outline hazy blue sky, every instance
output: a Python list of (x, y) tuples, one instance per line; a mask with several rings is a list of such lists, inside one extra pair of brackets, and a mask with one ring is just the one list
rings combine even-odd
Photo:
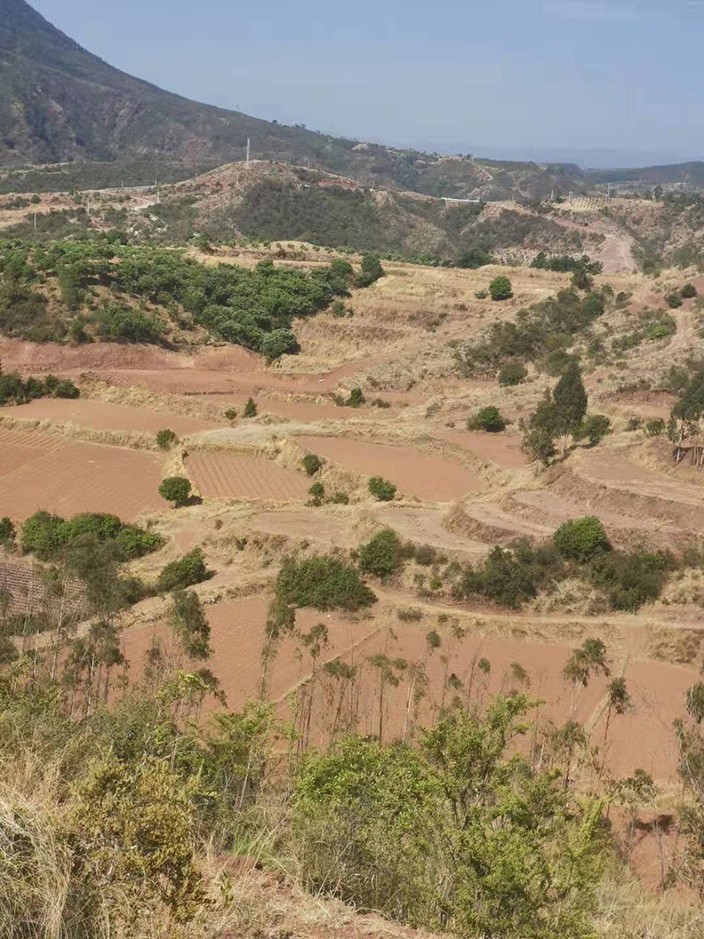
[(597, 165), (704, 157), (704, 0), (419, 0), (360, 0), (347, 4), (324, 0), (119, 0), (29, 0), (44, 16), (92, 51), (122, 69), (187, 96), (259, 116), (358, 138), (439, 150), (558, 159), (584, 150), (582, 163)]

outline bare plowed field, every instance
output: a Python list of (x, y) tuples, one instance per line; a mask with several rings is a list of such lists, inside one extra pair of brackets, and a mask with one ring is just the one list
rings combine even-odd
[[(676, 781), (677, 758), (672, 722), (683, 715), (685, 690), (696, 680), (696, 670), (657, 662), (626, 662), (622, 667), (635, 707), (625, 715), (613, 715), (606, 733), (606, 678), (594, 678), (586, 688), (577, 690), (563, 679), (563, 670), (571, 651), (570, 647), (470, 636), (463, 639), (453, 638), (448, 630), (440, 628), (442, 646), (430, 653), (426, 636), (433, 623), (422, 626), (398, 624), (393, 631), (377, 629), (374, 616), (360, 620), (305, 609), (297, 614), (298, 631), (305, 632), (319, 622), (329, 629), (329, 639), (317, 666), (338, 657), (356, 667), (356, 677), (345, 684), (319, 674), (313, 720), (313, 745), (330, 738), (334, 723), (365, 734), (379, 734), (380, 726), (385, 739), (399, 738), (414, 718), (427, 725), (456, 695), (471, 705), (486, 703), (495, 693), (525, 692), (538, 703), (533, 713), (538, 735), (572, 717), (584, 724), (593, 744), (605, 747), (610, 771), (620, 778), (643, 768), (663, 784)], [(238, 708), (257, 697), (262, 679), (262, 653), (268, 601), (264, 598), (247, 598), (207, 607), (214, 653), (208, 664), (221, 683), (229, 708)], [(270, 698), (285, 707), (286, 698), (311, 678), (312, 662), (301, 641), (293, 635), (281, 643), (270, 669), (267, 686)], [(162, 622), (128, 630), (122, 639), (132, 681), (139, 680), (154, 637), (170, 647), (169, 627)], [(381, 703), (379, 673), (371, 658), (383, 654), (397, 663), (399, 685), (385, 684)], [(412, 702), (418, 688), (413, 677), (421, 667), (429, 681), (416, 709)]]
[(518, 469), (528, 464), (528, 459), (521, 449), (521, 442), (519, 438), (510, 436), (506, 434), (494, 434), (475, 432), (444, 432), (437, 433), (438, 438), (467, 450), (471, 452), (481, 459), (486, 460), (507, 469)]
[(305, 501), (310, 483), (302, 475), (279, 465), (265, 458), (222, 452), (194, 452), (187, 460), (188, 471), (200, 492), (207, 499), (230, 499), (243, 501), (256, 500), (271, 500), (281, 502)]
[(41, 459), (45, 454), (63, 446), (61, 440), (28, 433), (0, 428), (0, 478), (4, 476)]
[(457, 500), (480, 489), (480, 481), (477, 475), (452, 458), (423, 453), (407, 447), (393, 447), (347, 438), (310, 437), (298, 438), (304, 447), (358, 473), (368, 476), (382, 476), (395, 483), (403, 495), (431, 502), (449, 502)]
[[(0, 458), (0, 516), (6, 515), (16, 520), (23, 520), (41, 508), (66, 516), (87, 511), (114, 513), (129, 522), (145, 511), (165, 508), (158, 491), (161, 477), (161, 458), (154, 454), (119, 448), (77, 443), (60, 443), (57, 439), (36, 434), (18, 436), (31, 438), (35, 446), (1, 447), (0, 453), (9, 455), (11, 459)], [(35, 454), (32, 460), (27, 454)]]
[[(605, 747), (610, 770), (618, 779), (642, 768), (662, 782), (675, 783), (677, 776), (676, 745), (672, 727), (674, 719), (684, 716), (685, 691), (696, 679), (696, 670), (654, 662), (627, 663), (623, 670), (635, 706), (627, 715), (613, 715), (605, 738), (607, 678), (597, 678), (578, 692), (563, 679), (563, 670), (571, 650), (567, 647), (470, 636), (458, 642), (442, 630), (442, 647), (433, 654), (428, 651), (426, 628), (400, 625), (392, 631), (379, 632), (355, 651), (354, 660), (360, 670), (353, 698), (359, 733), (379, 734), (380, 712), (384, 736), (391, 739), (402, 735), (411, 705), (414, 665), (423, 665), (430, 682), (417, 714), (425, 724), (456, 696), (469, 703), (487, 702), (494, 694), (523, 691), (540, 703), (533, 713), (539, 730), (564, 723), (570, 716), (584, 724), (594, 744)], [(398, 671), (399, 687), (385, 686), (382, 713), (380, 709), (379, 671), (369, 659), (380, 653), (407, 665)], [(328, 716), (321, 705), (318, 715), (320, 733), (327, 726)], [(452, 677), (457, 690), (448, 689), (448, 680)]]
[[(208, 664), (220, 682), (229, 708), (237, 709), (258, 696), (262, 679), (262, 658), (268, 602), (266, 598), (245, 598), (207, 607), (213, 655)], [(353, 654), (353, 650), (373, 636), (376, 630), (373, 620), (357, 621), (334, 614), (305, 610), (297, 613), (297, 629), (304, 633), (320, 622), (328, 627), (328, 642), (320, 657), (319, 666), (337, 657)], [(281, 701), (311, 674), (311, 660), (307, 653), (302, 653), (298, 639), (292, 637), (283, 641), (269, 670), (267, 685), (271, 700)], [(165, 643), (169, 642), (169, 628), (164, 622), (129, 629), (122, 638), (132, 680), (138, 680), (143, 670), (147, 653), (155, 637)]]
[(39, 399), (22, 406), (0, 408), (0, 413), (18, 419), (54, 421), (91, 429), (110, 431), (141, 431), (155, 433), (167, 427), (179, 434), (189, 434), (218, 427), (216, 423), (168, 413), (151, 412), (140, 408), (109, 403), (86, 399), (68, 400), (58, 399)]

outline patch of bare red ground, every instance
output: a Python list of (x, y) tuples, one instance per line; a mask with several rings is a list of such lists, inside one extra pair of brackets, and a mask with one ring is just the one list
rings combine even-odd
[(117, 515), (126, 521), (132, 521), (145, 511), (166, 508), (157, 491), (161, 480), (161, 457), (153, 453), (84, 443), (65, 442), (60, 438), (36, 433), (28, 434), (0, 430), (0, 513), (20, 522), (42, 508), (66, 517), (81, 512), (107, 512)]
[(507, 469), (518, 469), (528, 464), (529, 460), (521, 449), (521, 442), (520, 438), (506, 434), (496, 434), (462, 431), (438, 431), (433, 435), (442, 440), (471, 452), (481, 459), (486, 460)]
[[(571, 717), (585, 724), (592, 744), (603, 748), (609, 772), (616, 778), (628, 776), (640, 767), (661, 784), (677, 783), (677, 756), (673, 727), (674, 719), (685, 716), (685, 691), (698, 679), (696, 669), (649, 661), (632, 661), (613, 671), (624, 675), (635, 707), (625, 715), (612, 715), (606, 735), (608, 677), (595, 677), (586, 688), (576, 689), (564, 680), (563, 669), (571, 653), (571, 647), (467, 635), (464, 639), (453, 638), (449, 628), (435, 625), (443, 641), (440, 648), (430, 653), (426, 635), (434, 626), (398, 622), (393, 630), (378, 630), (374, 616), (353, 617), (307, 610), (298, 613), (297, 626), (303, 633), (319, 622), (328, 626), (330, 638), (318, 665), (339, 657), (357, 668), (357, 676), (352, 683), (342, 683), (318, 671), (311, 745), (324, 745), (333, 731), (345, 729), (378, 736), (380, 727), (385, 740), (398, 739), (413, 720), (413, 665), (423, 665), (429, 684), (414, 719), (426, 726), (455, 695), (470, 704), (483, 704), (496, 694), (523, 691), (536, 701), (532, 714), (538, 733), (524, 743), (529, 747), (550, 724), (560, 725)], [(222, 684), (230, 708), (238, 708), (258, 695), (262, 674), (261, 657), (268, 604), (267, 598), (248, 598), (207, 607), (214, 653), (209, 665)], [(280, 645), (267, 682), (269, 699), (284, 703), (290, 694), (304, 687), (313, 670), (309, 654), (294, 635)], [(123, 641), (133, 680), (139, 678), (154, 636), (166, 642), (170, 632), (164, 623), (128, 629)], [(382, 694), (379, 670), (369, 659), (382, 654), (403, 666), (396, 669), (399, 686), (385, 685)], [(461, 683), (456, 691), (447, 687), (453, 675)]]
[(56, 421), (90, 429), (110, 431), (141, 431), (155, 433), (167, 427), (176, 433), (185, 435), (218, 427), (218, 423), (181, 416), (177, 414), (148, 411), (143, 408), (109, 403), (88, 399), (67, 400), (46, 398), (35, 400), (23, 406), (0, 408), (0, 413), (16, 419)]
[(355, 472), (369, 476), (381, 476), (392, 481), (403, 495), (431, 502), (449, 502), (461, 499), (469, 493), (479, 491), (481, 484), (479, 477), (454, 459), (437, 455), (422, 453), (409, 447), (386, 446), (357, 439), (307, 436), (298, 438), (301, 444), (311, 451), (327, 458)]

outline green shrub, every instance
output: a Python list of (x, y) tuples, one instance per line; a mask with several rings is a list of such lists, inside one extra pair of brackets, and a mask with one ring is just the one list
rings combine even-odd
[(224, 416), (227, 421), (232, 422), (236, 421), (238, 414), (237, 410), (233, 408), (229, 408), (224, 411)]
[(489, 291), (493, 301), (504, 301), (513, 298), (513, 290), (511, 280), (504, 276), (499, 276), (493, 280), (489, 286)]
[(675, 309), (681, 307), (683, 302), (680, 293), (673, 292), (665, 296), (666, 302), (671, 309)]
[(611, 550), (611, 544), (601, 521), (596, 516), (589, 516), (567, 522), (557, 529), (553, 537), (554, 544), (562, 556), (574, 560), (584, 562), (591, 560), (598, 555)]
[[(484, 709), (447, 708), (433, 730), (423, 734), (417, 747), (397, 742), (384, 746), (379, 740), (353, 736), (324, 754), (314, 753), (300, 764), (291, 803), (303, 880), (313, 890), (323, 889), (351, 905), (470, 939), (495, 936), (510, 939), (580, 939), (593, 934), (593, 912), (604, 852), (600, 803), (592, 800), (573, 804), (563, 773), (524, 758), (520, 738), (529, 736), (528, 714), (532, 705), (524, 695), (496, 698)], [(379, 669), (381, 688), (396, 681), (404, 663), (380, 655), (371, 663)]]
[(300, 351), (300, 346), (293, 332), (288, 329), (278, 329), (263, 336), (260, 345), (260, 351), (270, 363), (284, 355), (294, 355)]
[(361, 388), (357, 387), (352, 389), (351, 393), (344, 403), (346, 407), (359, 408), (367, 401)]
[(480, 246), (476, 246), (462, 252), (457, 261), (456, 266), (459, 268), (476, 270), (482, 267), (494, 263), (494, 256), (485, 248)]
[(501, 386), (515, 386), (524, 382), (528, 376), (528, 372), (525, 366), (521, 363), (514, 362), (504, 365), (499, 372), (498, 377), (498, 381)]
[(582, 423), (575, 435), (578, 439), (588, 439), (591, 445), (595, 446), (607, 435), (611, 432), (612, 428), (610, 419), (603, 415), (589, 415)]
[(257, 416), (258, 410), (257, 406), (253, 399), (250, 397), (246, 403), (243, 413), (244, 418), (252, 418)]
[(681, 288), (680, 294), (683, 299), (691, 299), (697, 296), (698, 294), (697, 288), (691, 283), (687, 283)]
[(303, 459), (302, 462), (303, 467), (308, 476), (314, 476), (323, 468), (323, 462), (321, 458), (314, 454), (306, 454)]
[(174, 503), (175, 507), (182, 507), (188, 504), (191, 497), (192, 489), (190, 481), (186, 478), (182, 477), (169, 477), (162, 482), (159, 488), (160, 495), (167, 501)]
[(491, 433), (497, 433), (506, 429), (506, 421), (502, 416), (498, 408), (492, 406), (488, 406), (478, 411), (476, 415), (467, 420), (467, 430), (482, 430)]
[(171, 449), (178, 440), (176, 433), (169, 429), (161, 429), (156, 436), (156, 441), (159, 448), (165, 451)]
[(639, 550), (631, 553), (612, 551), (596, 557), (591, 566), (591, 579), (595, 586), (606, 594), (613, 609), (634, 612), (646, 603), (656, 600), (661, 594), (669, 572), (675, 567), (672, 557), (664, 552), (651, 552)]
[(374, 255), (367, 254), (362, 257), (361, 264), (361, 271), (356, 280), (356, 286), (360, 288), (365, 288), (370, 286), (385, 275), (385, 272), (378, 257)]
[(158, 592), (170, 592), (180, 589), (184, 589), (198, 584), (208, 579), (211, 575), (206, 565), (202, 548), (196, 548), (181, 558), (166, 565), (159, 576), (157, 583)]
[(377, 601), (372, 591), (363, 582), (356, 568), (335, 557), (317, 556), (309, 559), (299, 560), (292, 558), (285, 559), (276, 581), (276, 597), (280, 603), (300, 608), (311, 607), (324, 611), (339, 609), (354, 611), (370, 606)]
[(642, 427), (643, 423), (642, 419), (638, 417), (633, 417), (628, 420), (626, 427), (627, 432), (633, 432), (638, 430)]
[(39, 511), (26, 520), (22, 528), (21, 542), (24, 553), (32, 553), (44, 560), (53, 560), (64, 550), (87, 536), (95, 539), (97, 543), (109, 545), (112, 556), (117, 563), (141, 557), (158, 549), (163, 543), (163, 539), (156, 533), (123, 523), (117, 516), (101, 513), (81, 513), (68, 520), (44, 511)]
[(16, 532), (14, 524), (9, 517), (5, 516), (5, 517), (0, 518), (0, 545), (5, 546), (10, 545), (15, 542)]
[(318, 507), (323, 504), (325, 497), (325, 485), (321, 482), (315, 482), (309, 489), (309, 494), (311, 498), (311, 505)]
[(379, 501), (386, 502), (393, 501), (397, 492), (397, 487), (391, 482), (381, 477), (373, 477), (368, 484), (368, 489), (371, 495)]
[(558, 349), (549, 353), (545, 361), (545, 371), (552, 377), (560, 377), (567, 368), (573, 359), (564, 349)]
[(368, 542), (359, 547), (359, 566), (363, 573), (370, 574), (382, 578), (396, 573), (402, 567), (402, 546), (398, 535), (391, 529), (386, 529), (379, 532)]
[(350, 505), (350, 497), (346, 492), (342, 491), (335, 491), (330, 499), (331, 504), (346, 505)]
[(464, 597), (481, 596), (505, 607), (517, 609), (537, 595), (538, 584), (531, 570), (516, 557), (515, 553), (497, 546), (492, 550), (484, 564), (475, 569), (468, 568), (459, 587), (459, 594)]
[(483, 289), (475, 292), (475, 298), (479, 300), (483, 300), (487, 299), (489, 295), (487, 290)]
[(664, 435), (666, 428), (666, 422), (661, 418), (647, 420), (645, 426), (646, 435), (651, 438)]
[(97, 314), (97, 333), (103, 339), (121, 343), (163, 344), (166, 334), (166, 328), (162, 320), (144, 310), (133, 309), (125, 305), (113, 304), (101, 309)]

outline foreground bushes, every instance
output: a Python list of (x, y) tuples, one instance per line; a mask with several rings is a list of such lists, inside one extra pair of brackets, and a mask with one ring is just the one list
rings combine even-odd
[(433, 730), (423, 733), (418, 750), (401, 744), (382, 746), (368, 739), (351, 738), (329, 755), (312, 756), (296, 781), (294, 806), (298, 849), (306, 881), (313, 890), (331, 892), (360, 908), (380, 910), (390, 917), (415, 924), (448, 929), (462, 937), (533, 937), (537, 939), (572, 939), (593, 935), (589, 922), (604, 857), (600, 831), (601, 804), (587, 800), (578, 809), (571, 805), (562, 782), (552, 770), (536, 771), (510, 744), (528, 730), (523, 720), (531, 704), (523, 696), (493, 701), (484, 717), (457, 708), (444, 715)]

